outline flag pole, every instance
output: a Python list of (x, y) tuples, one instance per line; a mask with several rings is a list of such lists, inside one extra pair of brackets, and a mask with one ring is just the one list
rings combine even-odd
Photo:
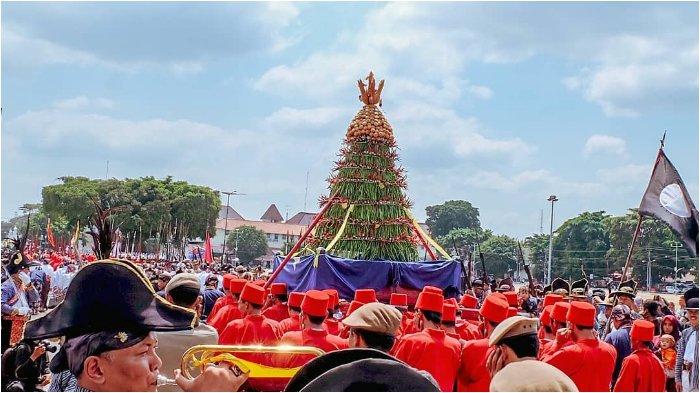
[[(637, 210), (638, 220), (628, 252), (625, 264), (621, 278), (620, 283), (624, 282), (631, 262), (634, 249), (638, 236), (641, 230), (641, 226), (643, 219), (643, 215)], [(663, 149), (665, 143), (666, 131), (665, 131), (660, 141), (660, 145), (654, 165), (652, 169), (652, 177), (660, 160)], [(611, 318), (608, 318), (606, 325), (605, 332), (606, 336), (609, 333), (610, 329)], [(613, 307), (618, 304), (618, 296), (614, 295), (613, 303)], [(640, 201), (640, 209), (642, 203)]]

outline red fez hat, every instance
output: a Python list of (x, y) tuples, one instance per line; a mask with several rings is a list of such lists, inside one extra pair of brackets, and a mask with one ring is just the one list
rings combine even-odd
[(266, 283), (266, 281), (264, 280), (255, 280), (254, 282), (253, 280), (253, 284), (263, 287)]
[(554, 306), (555, 305), (548, 305), (543, 308), (543, 309), (539, 319), (541, 324), (545, 326), (550, 326), (550, 313)]
[(503, 295), (498, 293), (494, 293), (487, 296), (484, 301), (480, 310), (480, 314), (486, 319), (493, 322), (499, 323), (507, 318), (508, 310), (508, 304)]
[(518, 305), (518, 300), (517, 293), (512, 291), (508, 291), (503, 293), (503, 294), (506, 298), (510, 307), (517, 307)]
[(462, 297), (460, 301), (460, 304), (463, 308), (472, 309), (476, 308), (478, 305), (478, 298), (475, 297), (467, 294)]
[(273, 295), (286, 295), (287, 293), (287, 285), (284, 283), (272, 283), (270, 288), (272, 296)]
[(545, 307), (549, 305), (553, 305), (558, 302), (560, 302), (564, 300), (563, 296), (558, 294), (551, 293), (546, 295), (545, 296), (543, 302), (543, 307)]
[(441, 294), (430, 292), (424, 292), (419, 293), (415, 307), (417, 309), (435, 312), (442, 315), (444, 298)]
[(306, 292), (306, 293), (302, 302), (301, 307), (303, 313), (310, 316), (323, 317), (327, 315), (327, 310), (329, 299), (329, 295), (321, 291), (315, 290), (310, 290)]
[(237, 278), (234, 278), (230, 280), (229, 285), (228, 287), (231, 292), (236, 294), (240, 294), (242, 291), (247, 282), (246, 280)]
[(581, 326), (590, 327), (594, 326), (595, 322), (596, 311), (595, 307), (591, 304), (586, 302), (573, 301), (570, 303), (570, 307), (566, 317), (568, 321), (575, 325)]
[(457, 309), (459, 305), (456, 299), (454, 298), (447, 298), (446, 297), (445, 302), (448, 302), (455, 306)]
[(567, 321), (567, 314), (570, 308), (570, 303), (561, 301), (555, 303), (552, 309), (550, 319), (559, 322), (563, 323)]
[(332, 310), (339, 305), (339, 298), (337, 290), (333, 289), (324, 289), (323, 292), (327, 294), (329, 298), (327, 309)]
[(654, 323), (646, 320), (635, 320), (632, 325), (630, 332), (630, 339), (637, 341), (652, 341), (654, 336), (655, 327)]
[(288, 306), (291, 307), (301, 307), (302, 302), (304, 298), (304, 293), (298, 292), (292, 292), (289, 294), (288, 301)]
[(462, 309), (461, 313), (461, 317), (463, 320), (472, 321), (478, 321), (479, 319), (479, 310), (477, 309)]
[(224, 274), (223, 277), (223, 282), (222, 284), (223, 288), (228, 289), (230, 285), (231, 280), (238, 277), (232, 274)]
[(356, 310), (363, 305), (365, 304), (356, 300), (352, 300), (350, 304), (346, 314), (345, 317), (349, 316)]
[(377, 301), (375, 289), (359, 289), (355, 291), (355, 295), (354, 300), (360, 302), (364, 304), (375, 302)]
[(390, 297), (390, 301), (389, 304), (393, 306), (406, 307), (407, 307), (408, 303), (407, 294), (393, 293), (392, 293)]
[(514, 307), (509, 307), (508, 310), (507, 314), (507, 318), (517, 315), (518, 309)]
[(258, 305), (264, 305), (266, 297), (266, 293), (265, 289), (259, 286), (252, 283), (246, 283), (241, 293), (241, 300), (247, 302)]
[(423, 288), (423, 292), (429, 292), (438, 294), (443, 295), (443, 290), (439, 288), (432, 286), (426, 286)]
[(456, 318), (457, 307), (453, 304), (450, 302), (446, 301), (443, 305), (442, 314), (442, 322), (455, 322)]

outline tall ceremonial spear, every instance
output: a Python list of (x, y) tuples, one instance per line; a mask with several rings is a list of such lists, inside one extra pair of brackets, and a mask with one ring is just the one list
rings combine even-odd
[[(679, 174), (664, 152), (666, 131), (664, 132), (657, 155), (649, 182), (638, 209), (638, 220), (628, 252), (620, 283), (624, 282), (632, 260), (632, 256), (641, 227), (644, 215), (654, 217), (666, 223), (672, 231), (679, 237), (692, 257), (698, 257), (698, 212)], [(610, 326), (609, 318), (604, 331), (609, 332)], [(617, 305), (617, 295), (614, 295), (614, 305)]]

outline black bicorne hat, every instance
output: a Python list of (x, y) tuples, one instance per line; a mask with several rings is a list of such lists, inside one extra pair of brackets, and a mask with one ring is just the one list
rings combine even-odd
[(621, 296), (619, 295), (627, 296), (633, 298), (635, 297), (636, 290), (637, 284), (634, 280), (631, 279), (627, 281), (621, 282), (617, 290), (613, 291), (610, 295), (614, 295)]
[(166, 331), (188, 330), (194, 327), (196, 320), (196, 313), (189, 309), (172, 304), (156, 294), (153, 287), (139, 268), (127, 260), (99, 260), (84, 266), (75, 276), (68, 287), (64, 301), (42, 318), (30, 321), (26, 325), (24, 335), (26, 339), (43, 339), (62, 336), (76, 336), (108, 330), (123, 329), (127, 330)]
[(570, 286), (568, 282), (560, 278), (555, 278), (552, 282), (551, 284), (552, 292), (557, 293), (557, 291), (562, 290), (562, 289), (566, 291), (566, 295), (565, 296), (569, 294), (570, 292)]
[(24, 253), (24, 248), (25, 250), (28, 235), (30, 220), (31, 215), (29, 214), (27, 218), (27, 224), (25, 232), (22, 237), (17, 236), (15, 239), (11, 239), (16, 250), (11, 256), (5, 265), (7, 271), (9, 275), (15, 274), (24, 269), (29, 268), (29, 259)]
[(313, 359), (306, 364), (291, 378), (284, 391), (291, 392), (299, 391), (305, 386), (322, 374), (333, 368), (359, 360), (366, 359), (396, 359), (388, 354), (375, 349), (365, 348), (353, 348), (333, 351)]
[(571, 296), (574, 297), (584, 298), (587, 297), (588, 284), (588, 280), (584, 277), (583, 279), (575, 281), (571, 284)]
[(366, 359), (358, 360), (333, 368), (322, 374), (304, 387), (299, 391), (306, 392), (378, 391), (389, 392), (440, 392), (439, 387), (415, 369), (394, 358), (395, 359)]

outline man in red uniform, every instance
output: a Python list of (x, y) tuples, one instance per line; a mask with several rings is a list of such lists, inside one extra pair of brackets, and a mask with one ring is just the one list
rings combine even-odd
[[(614, 347), (597, 339), (594, 328), (596, 313), (595, 307), (589, 303), (584, 302), (572, 301), (567, 316), (568, 328), (557, 331), (556, 346), (553, 355), (544, 358), (545, 362), (561, 370), (572, 379), (581, 392), (609, 391), (613, 372), (617, 355)], [(573, 341), (572, 345), (562, 346), (569, 340)]]
[(214, 327), (220, 336), (223, 332), (223, 331), (230, 322), (237, 319), (243, 318), (243, 314), (239, 309), (239, 299), (242, 291), (247, 282), (246, 280), (235, 277), (229, 280), (228, 293), (232, 301), (220, 308), (215, 317), (211, 321), (210, 326)]
[(287, 304), (287, 287), (285, 283), (271, 283), (270, 292), (274, 303), (263, 311), (263, 315), (268, 318), (275, 320), (279, 322), (289, 317), (289, 314)]
[(266, 292), (264, 288), (251, 283), (246, 283), (241, 293), (240, 300), (238, 304), (239, 309), (245, 317), (229, 322), (219, 338), (219, 344), (262, 345), (276, 345), (282, 336), (282, 333), (278, 322), (271, 319), (267, 318), (262, 315), (262, 307), (266, 299)]
[(391, 293), (389, 305), (392, 306), (401, 312), (401, 321), (400, 326), (396, 334), (400, 336), (406, 334), (405, 329), (409, 321), (413, 319), (413, 313), (408, 311), (408, 299), (407, 294)]
[[(561, 301), (554, 304), (550, 313), (549, 323), (552, 334), (556, 336), (557, 331), (561, 329), (565, 329), (567, 325), (567, 317), (570, 307), (570, 303), (563, 301)], [(540, 349), (540, 360), (546, 361), (546, 359), (550, 356), (558, 349), (562, 347), (574, 343), (570, 340), (570, 336), (566, 336), (569, 341), (562, 343), (561, 342), (558, 348), (556, 339), (551, 340)]]
[(326, 293), (329, 297), (328, 306), (328, 312), (327, 317), (323, 324), (326, 331), (330, 334), (338, 336), (342, 330), (342, 325), (336, 317), (340, 312), (339, 305), (339, 298), (337, 290), (333, 289), (324, 289), (322, 292)]
[[(322, 325), (326, 318), (329, 298), (328, 294), (317, 290), (310, 290), (305, 295), (301, 305), (301, 317), (303, 329), (300, 331), (291, 331), (284, 334), (280, 342), (281, 345), (309, 346), (318, 348), (326, 352), (348, 348), (348, 344), (347, 340), (342, 339), (337, 336), (329, 334)], [(315, 357), (312, 355), (277, 355), (275, 364), (281, 367), (298, 367), (304, 365)]]
[(283, 333), (290, 331), (297, 331), (301, 330), (301, 319), (300, 321), (301, 305), (305, 294), (298, 292), (290, 292), (288, 301), (289, 317), (280, 322), (280, 326)]
[(480, 310), (480, 314), (483, 320), (484, 338), (475, 340), (467, 341), (462, 350), (461, 361), (457, 381), (457, 391), (488, 391), (491, 379), (490, 375), (486, 366), (486, 360), (490, 351), (489, 338), (491, 334), (498, 324), (506, 319), (508, 311), (508, 305), (507, 301), (503, 295), (499, 293), (491, 293), (484, 300)]
[(403, 336), (391, 350), (391, 354), (400, 360), (417, 369), (426, 371), (432, 375), (438, 383), (442, 391), (449, 391), (453, 390), (459, 364), (461, 346), (458, 340), (448, 336), (440, 327), (444, 300), (443, 295), (424, 291), (419, 294), (416, 305), (415, 320), (416, 327), (420, 329), (419, 332)]
[(539, 342), (538, 360), (542, 358), (542, 354), (544, 347), (550, 343), (555, 338), (554, 333), (551, 326), (551, 312), (554, 306), (555, 305), (549, 305), (545, 306), (540, 314), (539, 320), (540, 324), (537, 334)]
[(623, 360), (622, 367), (613, 391), (636, 392), (661, 392), (665, 391), (665, 384), (666, 378), (662, 364), (650, 349), (653, 347), (652, 341), (654, 336), (655, 327), (654, 323), (644, 320), (635, 320), (632, 325), (630, 335), (633, 350), (632, 354), (627, 357)]
[(214, 318), (220, 309), (224, 306), (229, 304), (233, 304), (237, 303), (237, 300), (234, 300), (229, 289), (231, 280), (237, 277), (232, 274), (224, 274), (223, 279), (222, 288), (225, 296), (218, 298), (215, 302), (206, 320), (207, 324), (211, 325)]
[(457, 339), (460, 343), (461, 347), (467, 342), (460, 335), (457, 331), (455, 325), (456, 321), (457, 307), (453, 303), (445, 301), (443, 307), (441, 325), (442, 330), (444, 330), (447, 336)]

